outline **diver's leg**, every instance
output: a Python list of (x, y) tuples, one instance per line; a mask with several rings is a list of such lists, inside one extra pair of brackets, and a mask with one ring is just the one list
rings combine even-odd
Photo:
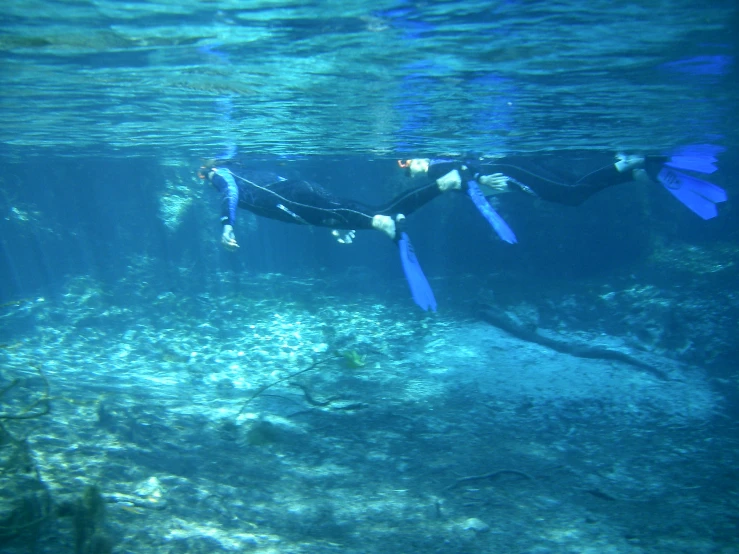
[(376, 209), (376, 213), (384, 215), (404, 214), (409, 215), (439, 196), (446, 190), (437, 181), (432, 181), (418, 187), (405, 191), (394, 198), (386, 204)]

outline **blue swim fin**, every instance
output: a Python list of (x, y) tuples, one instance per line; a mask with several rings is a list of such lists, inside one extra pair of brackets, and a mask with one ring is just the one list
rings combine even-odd
[(678, 148), (672, 151), (668, 160), (665, 164), (669, 167), (676, 169), (687, 170), (705, 174), (711, 174), (717, 170), (716, 164), (717, 160), (715, 156), (725, 150), (722, 146), (707, 144), (696, 144)]
[(715, 204), (728, 200), (725, 190), (712, 183), (697, 178), (664, 166), (657, 175), (657, 180), (685, 206), (705, 220), (716, 217), (718, 212)]
[(493, 208), (487, 200), (476, 182), (472, 180), (467, 183), (467, 193), (479, 211), (490, 224), (501, 239), (511, 244), (517, 243), (517, 239), (514, 233), (503, 219)]
[(436, 313), (437, 304), (432, 290), (415, 255), (413, 247), (407, 234), (402, 232), (398, 243), (402, 265), (408, 283), (410, 287), (413, 299), (416, 304), (426, 311), (430, 310)]

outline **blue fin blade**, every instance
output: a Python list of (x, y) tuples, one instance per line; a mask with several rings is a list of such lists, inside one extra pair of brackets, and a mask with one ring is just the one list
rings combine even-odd
[(692, 144), (675, 148), (670, 151), (668, 155), (692, 157), (713, 157), (727, 150), (722, 146), (711, 144)]
[(416, 257), (413, 247), (407, 234), (403, 232), (398, 242), (401, 260), (404, 272), (411, 291), (414, 302), (425, 311), (431, 310), (436, 313), (437, 304), (432, 290), (428, 282)]
[(668, 154), (670, 157), (666, 165), (673, 168), (678, 169), (694, 171), (705, 174), (711, 174), (717, 170), (716, 164), (717, 160), (715, 156), (726, 150), (722, 146), (707, 144), (695, 144), (677, 148)]
[(658, 181), (683, 204), (702, 218), (707, 220), (715, 217), (719, 214), (714, 204), (728, 200), (725, 190), (711, 183), (669, 168), (663, 168), (657, 176)]
[(678, 169), (694, 171), (705, 174), (711, 174), (717, 170), (715, 163), (717, 162), (716, 158), (711, 157), (672, 156), (665, 164), (667, 166), (676, 169)]
[(475, 181), (469, 181), (467, 192), (478, 210), (490, 224), (501, 239), (511, 244), (517, 243), (517, 239), (514, 233), (503, 219), (493, 208), (487, 200)]

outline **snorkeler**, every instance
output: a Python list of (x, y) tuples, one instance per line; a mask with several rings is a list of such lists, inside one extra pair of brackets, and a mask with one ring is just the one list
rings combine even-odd
[(478, 209), (505, 242), (516, 243), (514, 233), (486, 200), (494, 195), (518, 190), (552, 202), (574, 206), (579, 205), (596, 193), (612, 186), (634, 181), (659, 182), (683, 204), (703, 219), (711, 219), (718, 214), (716, 204), (727, 200), (726, 192), (716, 185), (682, 171), (690, 171), (701, 174), (710, 174), (717, 170), (715, 155), (724, 150), (720, 147), (711, 145), (694, 145), (675, 150), (668, 156), (618, 156), (617, 161), (606, 165), (579, 178), (573, 178), (560, 168), (549, 167), (528, 157), (507, 157), (482, 164), (445, 159), (425, 159), (403, 160), (397, 163), (413, 177), (422, 175), (446, 190), (459, 190), (468, 194)]
[(239, 248), (234, 232), (237, 208), (243, 208), (257, 215), (290, 223), (330, 228), (340, 243), (351, 243), (357, 230), (380, 230), (398, 245), (402, 265), (414, 300), (422, 309), (436, 311), (436, 302), (432, 291), (415, 256), (411, 242), (404, 229), (405, 217), (440, 195), (446, 188), (441, 183), (429, 182), (399, 195), (384, 206), (374, 208), (355, 201), (339, 197), (315, 183), (299, 179), (286, 179), (273, 172), (246, 170), (230, 162), (207, 162), (198, 172), (199, 177), (209, 181), (220, 193), (222, 198), (221, 221), (223, 225), (221, 243), (228, 251)]

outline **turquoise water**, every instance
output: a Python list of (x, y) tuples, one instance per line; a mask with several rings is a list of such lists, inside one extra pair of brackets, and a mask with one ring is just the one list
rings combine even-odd
[[(384, 2), (155, 2), (4, 0), (0, 9), (0, 554), (376, 553), (617, 554), (737, 554), (739, 371), (739, 228), (737, 215), (737, 8), (734, 1)], [(219, 195), (195, 175), (202, 159), (238, 154), (249, 167), (317, 181), (336, 195), (379, 204), (414, 185), (396, 163), (411, 156), (528, 155), (580, 175), (613, 161), (615, 153), (658, 154), (689, 144), (716, 144), (718, 171), (706, 177), (729, 194), (709, 221), (697, 217), (657, 182), (624, 183), (601, 191), (576, 208), (521, 194), (503, 194), (490, 201), (519, 239), (516, 245), (500, 240), (464, 194), (445, 193), (408, 217), (406, 227), (438, 303), (438, 313), (424, 312), (413, 303), (394, 243), (381, 233), (358, 230), (352, 244), (339, 244), (329, 229), (284, 224), (239, 210), (235, 230), (241, 249), (228, 253), (221, 246)]]
[(735, 126), (730, 124), (737, 101), (736, 88), (731, 85), (737, 18), (733, 1), (696, 4), (690, 1), (640, 2), (354, 2), (34, 2), (7, 0), (2, 6), (3, 110), (2, 142), (21, 148), (47, 147), (72, 155), (82, 149), (96, 155), (208, 156), (234, 142), (244, 151), (285, 155), (346, 154), (393, 156), (398, 152), (500, 152), (579, 149), (660, 150), (682, 143), (710, 141), (723, 135), (736, 145)]

